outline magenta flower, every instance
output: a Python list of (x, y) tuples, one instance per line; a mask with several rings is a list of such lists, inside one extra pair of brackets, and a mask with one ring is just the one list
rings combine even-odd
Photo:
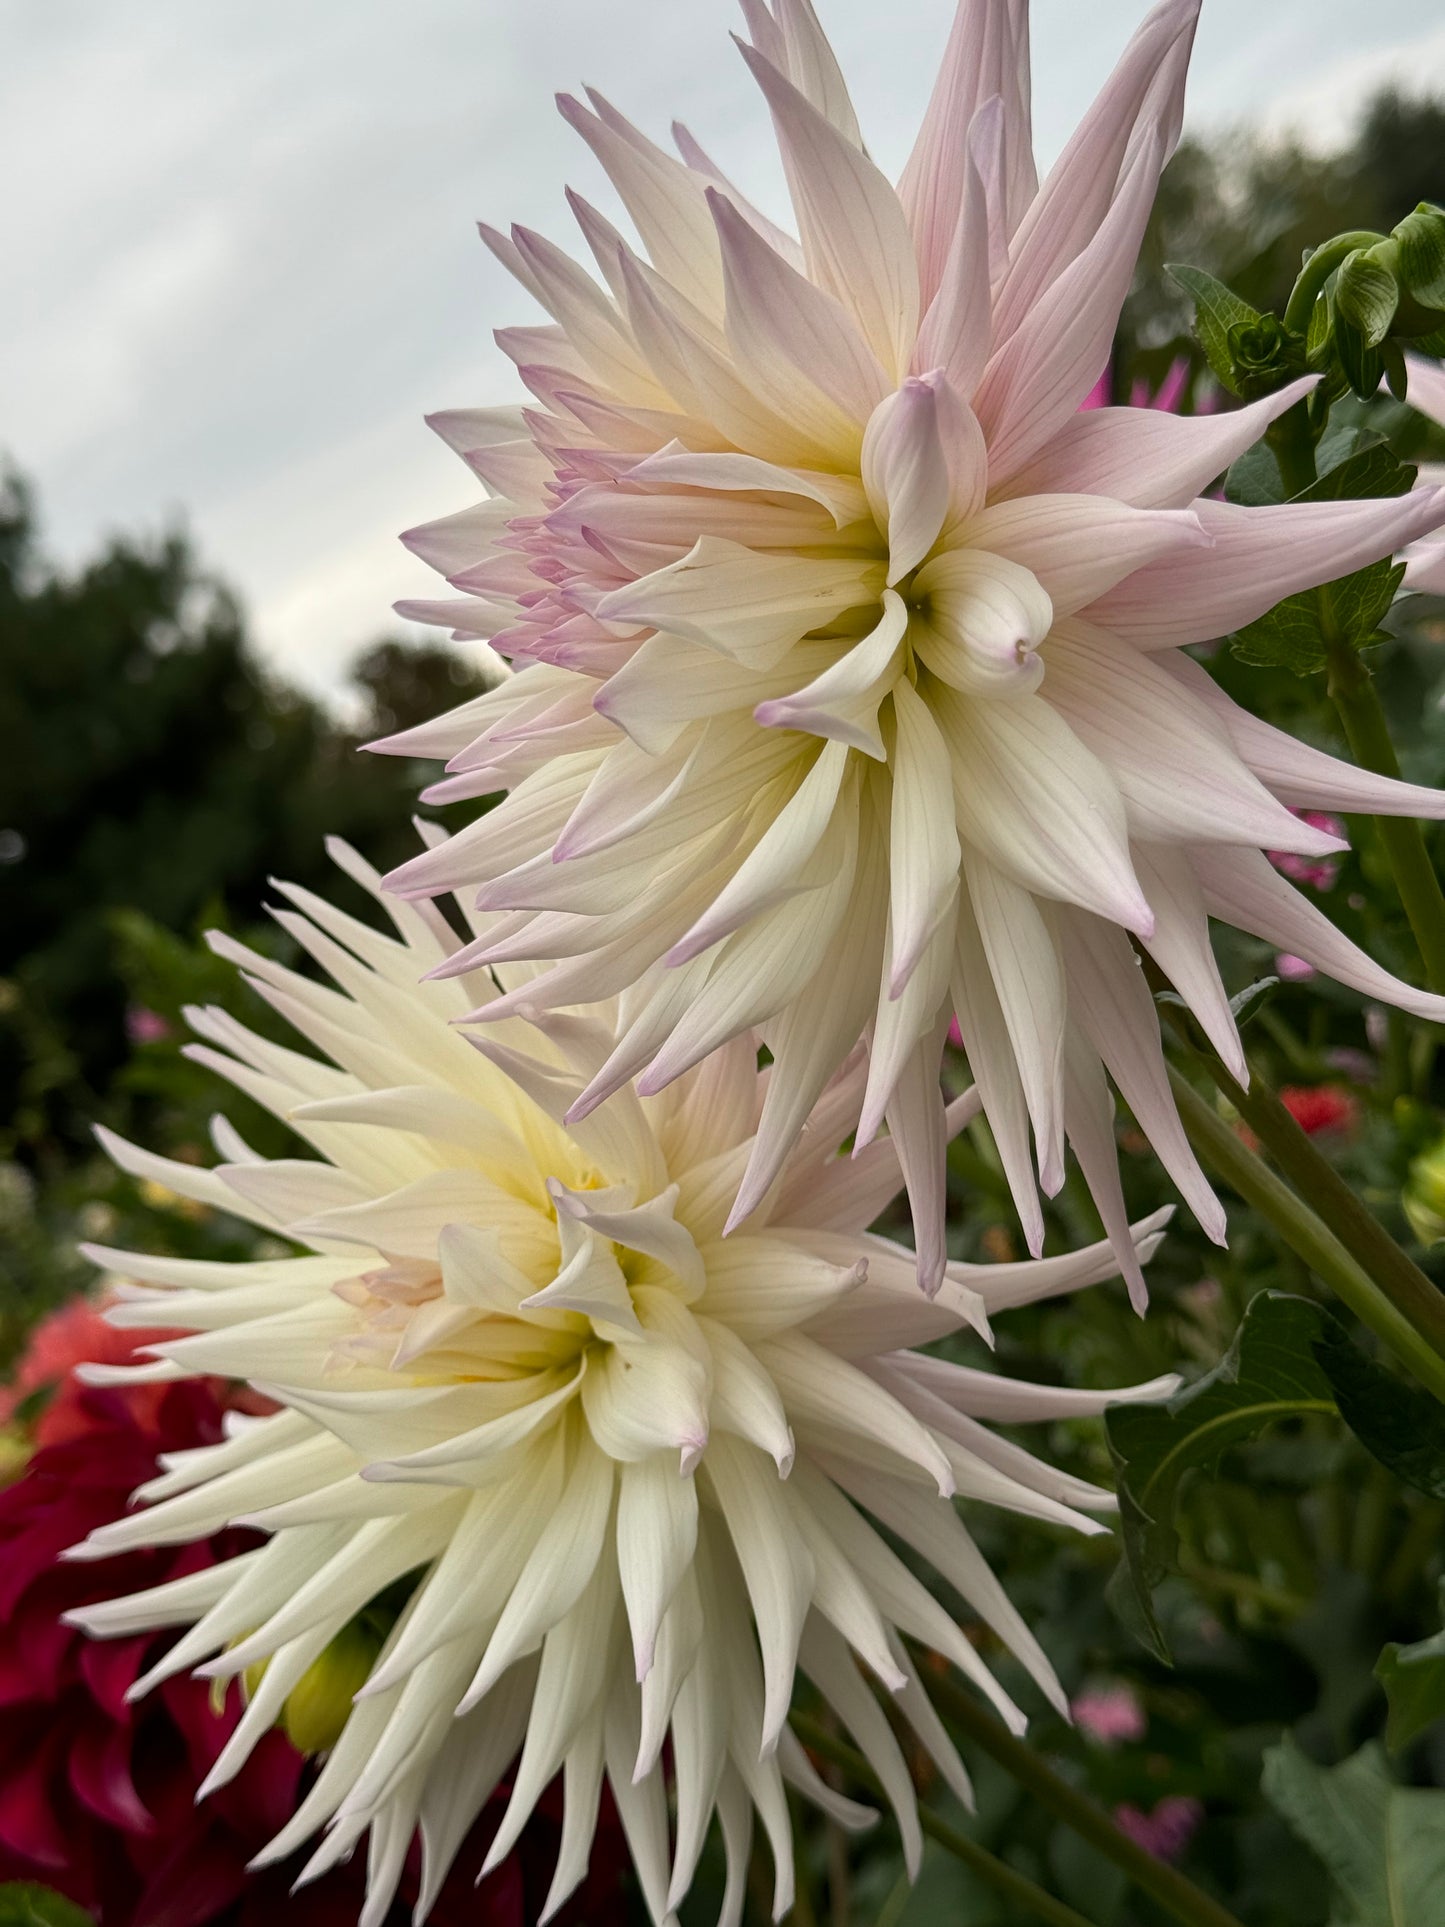
[(1174, 1795), (1162, 1798), (1148, 1814), (1135, 1805), (1125, 1803), (1115, 1807), (1113, 1817), (1118, 1829), (1157, 1858), (1172, 1862), (1180, 1857), (1205, 1818), (1203, 1803), (1193, 1796)]
[[(1272, 863), (1281, 873), (1295, 882), (1320, 891), (1330, 890), (1338, 879), (1339, 857), (1309, 858), (1290, 851), (1272, 850), (1267, 853)], [(1302, 810), (1295, 812), (1303, 821), (1347, 846), (1348, 842), (1344, 821), (1334, 813), (1318, 810)]]
[(1109, 1685), (1083, 1691), (1072, 1700), (1070, 1709), (1076, 1725), (1092, 1738), (1106, 1745), (1124, 1741), (1137, 1741), (1143, 1737), (1147, 1724), (1144, 1708), (1133, 1688), (1121, 1681)]

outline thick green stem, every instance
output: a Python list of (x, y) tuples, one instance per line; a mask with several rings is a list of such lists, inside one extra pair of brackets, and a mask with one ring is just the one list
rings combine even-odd
[[(1086, 1917), (1046, 1892), (920, 1803), (919, 1811), (922, 1830), (1010, 1902), (1031, 1917), (1050, 1923), (1050, 1927), (1093, 1927)], [(834, 1762), (877, 1794), (882, 1792), (881, 1785), (864, 1757), (813, 1720), (795, 1713), (790, 1723), (800, 1739), (814, 1752)]]
[(1349, 255), (1357, 249), (1372, 247), (1386, 237), (1372, 231), (1349, 231), (1333, 238), (1314, 251), (1304, 264), (1289, 298), (1283, 318), (1284, 327), (1301, 336), (1307, 333), (1315, 302), (1330, 277)]
[[(1374, 817), (1374, 822), (1433, 990), (1445, 993), (1445, 898), (1419, 822), (1411, 817)], [(1370, 671), (1347, 641), (1331, 640), (1328, 657), (1328, 688), (1343, 723), (1352, 755), (1360, 766), (1382, 776), (1399, 779), (1400, 769), (1386, 718)]]
[(1176, 1103), (1192, 1144), (1215, 1173), (1267, 1218), (1283, 1240), (1323, 1282), (1356, 1314), (1436, 1396), (1445, 1401), (1445, 1364), (1413, 1324), (1390, 1301), (1320, 1217), (1215, 1113), (1174, 1066), (1168, 1071)]
[(1122, 1833), (1102, 1808), (1049, 1767), (1037, 1751), (1017, 1739), (966, 1692), (947, 1680), (932, 1680), (929, 1691), (955, 1727), (995, 1761), (1043, 1807), (1055, 1815), (1119, 1868), (1183, 1927), (1242, 1927), (1237, 1918), (1181, 1873), (1155, 1857)]

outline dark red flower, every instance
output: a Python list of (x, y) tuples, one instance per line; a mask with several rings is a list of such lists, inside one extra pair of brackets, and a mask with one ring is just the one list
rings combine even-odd
[(1358, 1120), (1359, 1103), (1348, 1090), (1336, 1085), (1311, 1086), (1282, 1086), (1279, 1092), (1280, 1101), (1307, 1135), (1352, 1132)]
[[(289, 1890), (305, 1858), (252, 1875), (245, 1866), (294, 1810), (309, 1765), (279, 1730), (266, 1735), (236, 1780), (197, 1806), (194, 1794), (240, 1717), (237, 1695), (218, 1710), (205, 1683), (178, 1677), (132, 1707), (125, 1692), (164, 1647), (164, 1635), (97, 1643), (62, 1623), (66, 1610), (160, 1583), (243, 1548), (248, 1535), (233, 1532), (198, 1545), (133, 1553), (96, 1564), (64, 1562), (62, 1552), (125, 1511), (132, 1490), (156, 1474), (159, 1454), (219, 1441), (229, 1389), (215, 1381), (121, 1390), (78, 1388), (67, 1374), (61, 1382), (59, 1437), (36, 1450), (22, 1476), (0, 1494), (0, 1880), (36, 1880), (71, 1897), (107, 1927), (352, 1927), (364, 1900), (364, 1854), (293, 1897)], [(472, 1884), (505, 1805), (500, 1794), (479, 1819), (430, 1918), (438, 1927), (527, 1927), (540, 1913), (557, 1847), (560, 1803), (544, 1805), (516, 1853), (478, 1888)], [(599, 1830), (589, 1882), (558, 1919), (575, 1923), (618, 1917), (624, 1850), (615, 1816), (608, 1811)], [(68, 1328), (39, 1347), (48, 1366), (75, 1334)], [(415, 1895), (414, 1869), (392, 1916), (401, 1924)], [(125, 1351), (154, 1334), (128, 1334)]]

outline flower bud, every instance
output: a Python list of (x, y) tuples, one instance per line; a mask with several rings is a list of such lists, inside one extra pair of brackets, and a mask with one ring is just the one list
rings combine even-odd
[(1228, 348), (1236, 392), (1245, 400), (1254, 400), (1271, 393), (1305, 372), (1304, 343), (1291, 331), (1287, 331), (1275, 314), (1262, 314), (1256, 320), (1237, 323), (1228, 330)]
[[(324, 1753), (334, 1746), (352, 1710), (355, 1695), (367, 1681), (383, 1642), (381, 1631), (368, 1614), (364, 1614), (350, 1622), (311, 1665), (287, 1696), (279, 1722), (295, 1749), (304, 1754)], [(247, 1669), (243, 1679), (248, 1698), (256, 1691), (269, 1663), (263, 1661)]]
[(1367, 250), (1357, 249), (1347, 256), (1337, 272), (1333, 298), (1337, 317), (1356, 333), (1365, 349), (1377, 348), (1389, 335), (1399, 303), (1399, 292), (1393, 268), (1394, 244), (1386, 242)]
[(1416, 1236), (1423, 1244), (1432, 1245), (1445, 1240), (1445, 1136), (1412, 1161), (1402, 1199), (1407, 1218)]

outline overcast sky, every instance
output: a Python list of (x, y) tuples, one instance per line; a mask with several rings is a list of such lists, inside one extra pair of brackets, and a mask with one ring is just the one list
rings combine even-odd
[[(573, 245), (561, 189), (569, 181), (611, 208), (592, 157), (553, 111), (554, 92), (594, 83), (659, 139), (682, 117), (757, 198), (780, 211), (766, 115), (726, 35), (736, 23), (730, 0), (0, 0), (0, 445), (38, 485), (46, 542), (60, 558), (79, 559), (110, 529), (151, 530), (184, 519), (209, 563), (241, 590), (266, 657), (292, 678), (326, 690), (358, 647), (390, 627), (394, 598), (431, 591), (435, 580), (395, 543), (400, 528), (465, 505), (468, 476), (421, 423), (424, 410), (514, 399), (514, 376), (489, 339), (492, 327), (534, 317), (474, 235), (473, 220), (526, 221)], [(1191, 84), (1190, 124), (1205, 130), (1261, 119), (1274, 128), (1310, 124), (1328, 141), (1349, 130), (1361, 99), (1385, 78), (1445, 93), (1445, 24), (1435, 0), (1206, 0)], [(893, 173), (902, 164), (951, 18), (954, 0), (818, 0), (851, 81), (875, 157)], [(1056, 151), (1145, 8), (1144, 0), (1034, 0), (1036, 125), (1042, 161)]]

